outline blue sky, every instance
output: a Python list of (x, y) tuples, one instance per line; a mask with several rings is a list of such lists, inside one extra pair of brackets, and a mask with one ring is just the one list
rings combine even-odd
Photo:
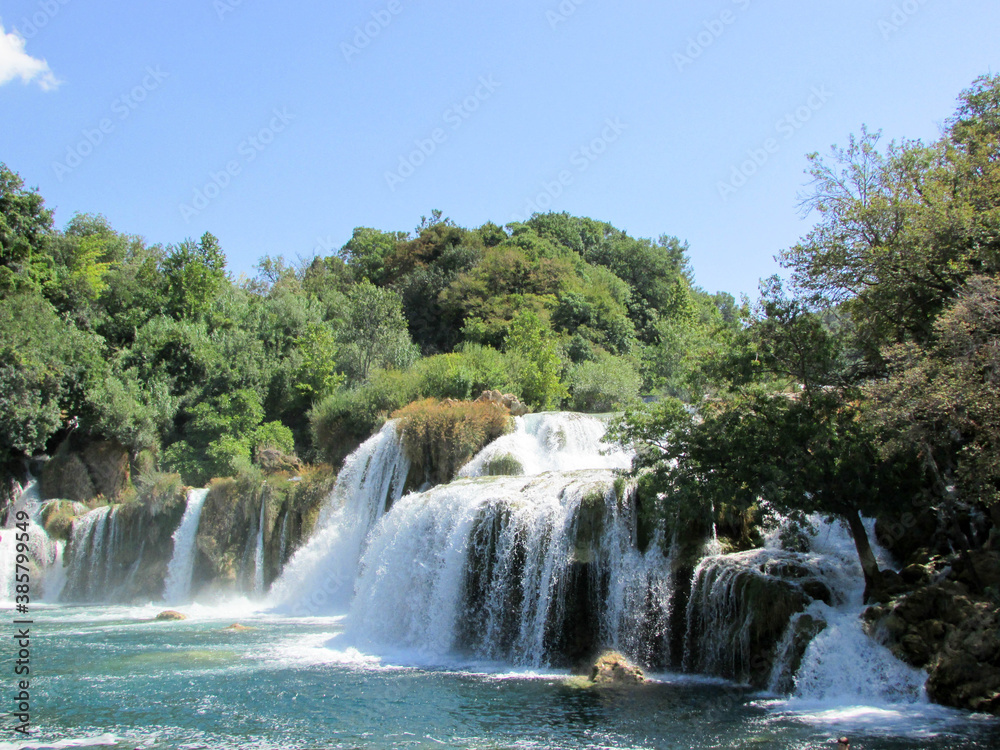
[(482, 4), (416, 0), (276, 3), (265, 0), (179, 0), (138, 3), (67, 0), (0, 1), (0, 159), (41, 191), (61, 227), (77, 212), (104, 213), (116, 229), (168, 245), (210, 231), (219, 237), (233, 273), (250, 273), (260, 256), (282, 254), (291, 259), (335, 252), (358, 226), (410, 231), (435, 208), (462, 226), (509, 222), (541, 208), (604, 219), (636, 236), (675, 235), (689, 242), (697, 282), (706, 289), (755, 294), (758, 279), (778, 270), (772, 256), (809, 230), (796, 205), (807, 180), (805, 153), (827, 150), (867, 124), (888, 138), (936, 138), (959, 93), (980, 74), (1000, 71), (1000, 4), (992, 0), (840, 0), (835, 3), (748, 0), (612, 3), (605, 0), (517, 0)]

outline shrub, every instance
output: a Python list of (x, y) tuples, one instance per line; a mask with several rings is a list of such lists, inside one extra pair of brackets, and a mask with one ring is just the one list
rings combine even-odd
[(339, 391), (315, 404), (309, 414), (315, 457), (332, 464), (338, 464), (387, 420), (388, 414), (413, 400), (419, 392), (417, 373), (388, 370), (374, 372), (369, 382), (356, 389)]
[(607, 412), (624, 406), (637, 399), (641, 383), (641, 377), (626, 359), (605, 355), (596, 361), (584, 361), (571, 367), (567, 380), (570, 392), (570, 405), (574, 410), (584, 412)]
[(414, 467), (422, 471), (431, 482), (440, 483), (450, 481), (459, 469), (486, 445), (512, 429), (513, 424), (507, 408), (492, 402), (444, 401), (426, 399), (412, 404), (392, 414), (398, 420), (404, 448)]

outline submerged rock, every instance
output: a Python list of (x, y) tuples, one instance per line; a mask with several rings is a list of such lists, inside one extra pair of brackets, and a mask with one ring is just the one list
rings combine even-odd
[(176, 621), (188, 619), (188, 616), (177, 611), (171, 610), (165, 610), (156, 615), (155, 620), (158, 621)]
[(255, 628), (237, 623), (234, 623), (222, 629), (225, 631), (245, 631), (254, 630)]
[(614, 651), (606, 651), (597, 658), (591, 669), (590, 680), (594, 685), (603, 686), (621, 686), (642, 684), (646, 681), (643, 671), (640, 667), (633, 664), (623, 655)]

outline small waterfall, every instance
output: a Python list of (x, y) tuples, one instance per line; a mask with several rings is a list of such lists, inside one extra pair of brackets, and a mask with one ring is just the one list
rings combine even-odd
[(163, 600), (170, 603), (180, 603), (189, 600), (195, 557), (195, 544), (202, 511), (209, 489), (204, 489), (192, 489), (188, 491), (185, 511), (178, 527), (172, 536), (174, 547), (173, 554), (169, 564), (164, 586)]
[[(42, 597), (49, 598), (51, 593), (59, 584), (57, 566), (61, 563), (62, 543), (51, 540), (41, 524), (41, 504), (37, 479), (30, 478), (9, 508), (6, 525), (0, 532), (0, 601), (13, 601), (16, 594), (16, 583), (18, 548), (18, 535), (27, 533), (27, 553), (29, 572), (32, 584), (33, 599)], [(23, 520), (19, 519), (19, 514), (26, 514), (28, 520)]]
[(461, 477), (483, 476), (499, 472), (490, 470), (499, 461), (514, 459), (512, 463), (521, 470), (506, 473), (534, 475), (550, 471), (570, 471), (580, 469), (628, 469), (631, 465), (631, 455), (620, 448), (603, 443), (606, 425), (598, 419), (582, 414), (567, 412), (547, 412), (516, 417), (514, 431), (492, 442), (457, 473)]
[(334, 487), (321, 509), (316, 528), (308, 542), (297, 550), (271, 588), (269, 599), (274, 606), (301, 614), (343, 612), (349, 607), (359, 560), (369, 532), (388, 507), (394, 504), (402, 494), (409, 467), (394, 421), (390, 421), (347, 458)]
[(116, 511), (110, 506), (104, 506), (89, 512), (75, 520), (72, 527), (67, 579), (62, 595), (76, 601), (91, 601), (106, 598), (108, 581), (111, 577), (112, 560), (104, 552), (106, 546), (110, 548), (108, 540), (110, 526), (113, 535), (113, 517)]
[(266, 500), (262, 495), (260, 513), (258, 521), (256, 544), (254, 554), (254, 569), (255, 573), (254, 582), (254, 593), (258, 596), (262, 596), (264, 593), (265, 582), (264, 577), (264, 533)]
[[(823, 577), (835, 587), (837, 599), (831, 603), (815, 602), (802, 614), (825, 622), (825, 627), (810, 641), (801, 658), (801, 664), (795, 672), (793, 695), (795, 699), (853, 705), (862, 703), (871, 705), (925, 701), (926, 672), (902, 663), (883, 645), (864, 632), (861, 616), (864, 610), (864, 582), (850, 533), (842, 523), (825, 524), (814, 521), (815, 532), (810, 539), (811, 552), (821, 557), (825, 568)], [(881, 567), (891, 567), (889, 556), (875, 541), (874, 520), (865, 523)]]
[(288, 536), (288, 520), (290, 513), (287, 509), (282, 520), (282, 524), (280, 534), (280, 541), (278, 561), (278, 565), (279, 569), (286, 561), (286, 556)]

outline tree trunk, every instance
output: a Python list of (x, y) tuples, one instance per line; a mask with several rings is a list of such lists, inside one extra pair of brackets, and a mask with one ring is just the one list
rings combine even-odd
[(877, 561), (873, 552), (865, 529), (858, 511), (853, 510), (844, 514), (853, 538), (865, 579), (865, 590), (864, 595), (865, 603), (869, 602), (881, 585), (881, 576)]

